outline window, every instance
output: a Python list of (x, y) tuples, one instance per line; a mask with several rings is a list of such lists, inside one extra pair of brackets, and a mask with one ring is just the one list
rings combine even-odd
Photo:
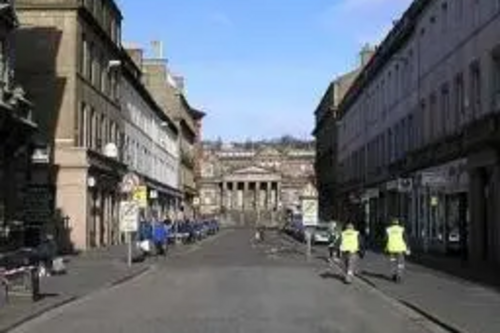
[(100, 79), (100, 87), (105, 94), (106, 94), (110, 91), (108, 89), (107, 74), (108, 70), (107, 67), (107, 63), (104, 55), (102, 54), (101, 53), (100, 64), (101, 62)]
[(77, 113), (76, 122), (76, 146), (80, 147), (84, 147), (87, 145), (88, 127), (88, 117), (87, 106), (84, 102), (80, 102), (80, 107)]
[(437, 106), (437, 97), (435, 93), (432, 93), (430, 97), (430, 106), (428, 112), (427, 125), (430, 130), (429, 136), (429, 140), (434, 141), (439, 136), (440, 132), (440, 120), (437, 113), (438, 113)]
[(88, 47), (86, 37), (83, 33), (81, 37), (80, 51), (80, 55), (79, 70), (80, 74), (85, 75), (86, 75), (87, 71), (88, 51)]
[(97, 87), (97, 83), (100, 82), (99, 68), (99, 62), (98, 49), (95, 44), (92, 49), (91, 58), (91, 74), (89, 79), (92, 83), (93, 85)]
[(439, 111), (441, 127), (441, 134), (451, 134), (454, 130), (453, 126), (455, 122), (453, 118), (453, 114), (450, 110), (450, 99), (449, 88), (448, 84), (444, 84), (441, 88), (440, 110)]
[(492, 103), (492, 112), (500, 112), (500, 46), (498, 50), (492, 54), (492, 68), (491, 72), (492, 78), (492, 83), (491, 87), (492, 87), (491, 93)]
[(452, 0), (455, 2), (456, 8), (456, 13), (457, 21), (459, 22), (463, 19), (464, 9), (464, 0)]
[(448, 28), (448, 5), (447, 1), (443, 1), (443, 2), (441, 5), (442, 18), (441, 19), (441, 24), (442, 33), (445, 34)]
[(472, 63), (470, 67), (470, 88), (469, 95), (471, 111), (471, 115), (473, 119), (479, 117), (481, 113), (481, 77), (480, 64), (477, 60), (476, 62)]
[(89, 124), (88, 129), (87, 144), (87, 148), (94, 149), (95, 145), (95, 140), (94, 142), (95, 137), (96, 119), (96, 113), (94, 109), (90, 107), (90, 114), (88, 118)]
[(429, 134), (429, 128), (427, 124), (427, 108), (425, 100), (420, 101), (420, 108), (418, 124), (417, 128), (421, 129), (421, 130), (418, 134), (418, 138), (417, 142), (418, 146), (421, 146), (426, 144), (428, 140)]
[(456, 122), (455, 127), (459, 128), (467, 122), (464, 105), (464, 97), (465, 99), (464, 90), (464, 82), (462, 74), (458, 74), (455, 78), (454, 85), (454, 110)]
[(87, 79), (89, 79), (92, 83), (93, 79), (92, 77), (93, 73), (93, 62), (94, 46), (91, 42), (87, 42), (88, 47), (87, 56), (86, 75), (85, 75)]

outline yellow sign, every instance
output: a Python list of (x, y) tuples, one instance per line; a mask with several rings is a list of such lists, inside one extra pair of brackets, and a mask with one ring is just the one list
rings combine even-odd
[(133, 196), (133, 200), (137, 203), (140, 208), (146, 208), (147, 206), (148, 191), (146, 186), (138, 186), (134, 189)]

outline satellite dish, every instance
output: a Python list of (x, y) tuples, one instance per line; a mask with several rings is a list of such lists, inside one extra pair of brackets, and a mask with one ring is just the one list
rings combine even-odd
[(106, 157), (113, 158), (118, 158), (118, 149), (115, 143), (108, 143), (104, 148), (104, 154)]

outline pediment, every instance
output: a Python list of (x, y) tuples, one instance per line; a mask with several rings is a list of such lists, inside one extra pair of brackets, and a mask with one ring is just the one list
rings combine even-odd
[(238, 169), (234, 171), (233, 172), (234, 175), (249, 174), (266, 174), (273, 173), (273, 171), (261, 167), (255, 166), (249, 166), (251, 167), (247, 167), (240, 169)]
[(230, 181), (277, 181), (281, 179), (281, 174), (271, 170), (257, 166), (250, 166), (238, 169), (237, 169), (223, 177), (225, 180)]

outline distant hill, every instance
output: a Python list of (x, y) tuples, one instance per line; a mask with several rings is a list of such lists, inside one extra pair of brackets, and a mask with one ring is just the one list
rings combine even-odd
[(237, 142), (224, 142), (220, 139), (216, 140), (207, 140), (203, 142), (203, 146), (217, 149), (221, 149), (225, 144), (229, 144), (235, 148), (252, 149), (258, 149), (264, 146), (271, 147), (281, 148), (306, 149), (314, 149), (315, 144), (315, 140), (306, 140), (297, 138), (290, 135), (286, 135), (276, 138), (260, 140), (249, 140)]

